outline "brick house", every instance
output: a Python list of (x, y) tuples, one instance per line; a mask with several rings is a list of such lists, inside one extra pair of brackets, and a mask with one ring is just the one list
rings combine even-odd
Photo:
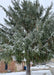
[(0, 73), (9, 72), (9, 71), (14, 72), (20, 71), (24, 70), (24, 62), (23, 62), (20, 64), (15, 61), (11, 60), (13, 61), (10, 62), (6, 65), (4, 61), (0, 61)]
[(7, 72), (8, 70), (12, 70), (10, 71), (14, 72), (16, 67), (15, 64), (15, 62), (14, 61), (10, 61), (12, 62), (8, 64), (8, 68), (6, 70), (5, 67), (5, 62), (4, 61), (0, 61), (0, 73)]
[[(3, 61), (5, 60), (0, 61), (0, 73), (9, 72), (10, 71), (12, 72), (23, 71), (24, 69), (25, 64), (26, 66), (25, 59), (21, 62), (23, 63), (18, 64), (20, 63), (16, 63), (18, 62), (16, 61), (14, 56), (12, 56), (12, 60), (7, 64)], [(0, 51), (1, 53), (1, 49)]]
[[(6, 66), (4, 61), (0, 61), (0, 73), (9, 72), (9, 71), (13, 72), (22, 71), (24, 70), (25, 62), (26, 61), (22, 61), (22, 63), (20, 63), (20, 64), (15, 61), (12, 60), (12, 61), (7, 64), (8, 66), (9, 67), (5, 68)], [(30, 66), (32, 66), (31, 63)]]
[[(22, 71), (24, 66), (23, 62), (24, 63), (23, 61), (21, 64), (17, 63), (14, 57), (13, 57), (11, 61), (7, 63), (4, 62), (4, 60), (1, 60), (0, 63), (0, 73), (7, 72), (12, 71), (10, 72)], [(4, 50), (0, 50), (0, 54), (2, 51)]]

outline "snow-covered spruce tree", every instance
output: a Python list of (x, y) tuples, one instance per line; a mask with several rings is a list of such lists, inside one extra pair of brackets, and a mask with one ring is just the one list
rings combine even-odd
[(51, 4), (46, 10), (43, 6), (41, 6), (38, 0), (35, 1), (35, 3), (33, 3), (29, 1), (23, 0), (20, 4), (20, 1), (16, 0), (12, 0), (13, 7), (9, 6), (7, 11), (3, 6), (1, 6), (6, 13), (7, 18), (4, 18), (5, 21), (7, 26), (8, 25), (12, 28), (8, 30), (8, 28), (6, 29), (10, 32), (5, 33), (8, 34), (9, 38), (7, 39), (9, 39), (8, 43), (13, 46), (13, 54), (15, 55), (18, 62), (23, 62), (21, 61), (25, 58), (26, 59), (27, 67), (26, 75), (31, 75), (30, 70), (30, 61), (40, 63), (38, 62), (43, 62), (49, 60), (52, 56), (53, 58), (54, 50), (54, 45), (53, 47), (54, 43), (54, 14), (51, 14), (51, 10), (52, 6)]

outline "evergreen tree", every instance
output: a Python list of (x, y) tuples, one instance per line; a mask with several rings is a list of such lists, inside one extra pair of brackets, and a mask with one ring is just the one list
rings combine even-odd
[[(13, 7), (9, 6), (7, 11), (3, 6), (1, 6), (6, 13), (7, 18), (4, 18), (4, 19), (6, 23), (7, 26), (8, 24), (11, 28), (10, 29), (6, 28), (8, 29), (4, 32), (8, 35), (8, 43), (6, 44), (13, 46), (13, 51), (12, 51), (13, 53), (12, 54), (16, 56), (16, 60), (19, 62), (23, 62), (21, 61), (25, 58), (26, 59), (27, 67), (26, 75), (31, 75), (30, 70), (30, 61), (39, 63), (40, 62), (44, 62), (48, 60), (52, 57), (53, 57), (54, 51), (54, 45), (53, 47), (54, 43), (54, 14), (51, 14), (52, 3), (46, 10), (41, 4), (40, 6), (40, 4), (38, 0), (37, 0), (33, 3), (30, 1), (23, 0), (20, 4), (20, 1), (16, 0), (14, 0), (12, 1)], [(45, 15), (44, 13), (45, 11)]]

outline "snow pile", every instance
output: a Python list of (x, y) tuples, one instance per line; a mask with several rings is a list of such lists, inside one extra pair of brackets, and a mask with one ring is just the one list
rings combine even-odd
[(32, 71), (32, 74), (30, 75), (52, 75), (50, 71), (51, 70), (40, 70), (38, 71)]
[[(48, 75), (52, 75), (50, 71), (51, 70), (42, 70), (38, 71), (33, 71), (32, 70), (31, 75), (44, 75), (44, 74)], [(0, 72), (0, 75), (26, 75), (26, 72), (14, 72), (12, 73), (5, 73), (1, 74)]]
[(47, 67), (54, 68), (54, 63), (53, 64), (52, 62), (45, 65), (49, 66)]
[(11, 73), (2, 73), (4, 74), (0, 73), (0, 75), (25, 75), (25, 72), (15, 72)]
[(45, 65), (38, 65), (30, 68), (32, 69), (30, 70), (38, 70), (45, 69), (49, 69), (49, 67)]

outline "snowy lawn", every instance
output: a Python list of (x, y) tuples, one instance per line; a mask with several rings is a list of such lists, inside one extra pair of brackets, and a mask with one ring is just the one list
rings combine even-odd
[[(31, 75), (52, 75), (50, 71), (51, 70), (40, 70), (38, 71), (33, 71), (32, 70)], [(0, 75), (26, 75), (26, 72), (15, 72), (11, 73), (2, 73), (4, 74), (0, 73)], [(44, 74), (45, 73), (47, 74)]]
[(45, 65), (39, 65), (31, 67), (32, 72), (33, 71), (40, 70), (49, 70), (49, 67)]
[(47, 64), (45, 65), (51, 68), (54, 68), (54, 63), (49, 63)]

